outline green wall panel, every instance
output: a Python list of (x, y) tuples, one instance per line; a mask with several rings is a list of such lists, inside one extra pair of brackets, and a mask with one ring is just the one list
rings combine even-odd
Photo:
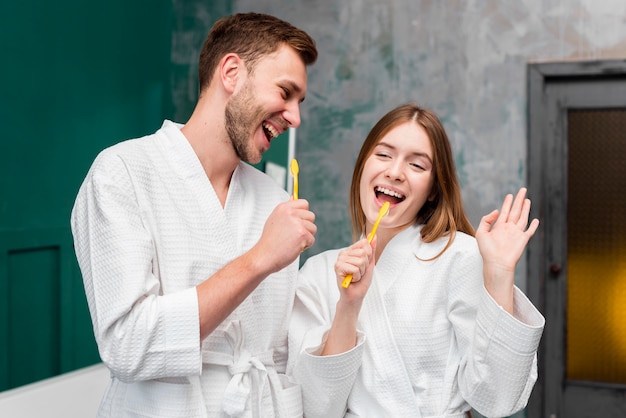
[(25, 0), (0, 4), (0, 44), (3, 56), (0, 68), (0, 256), (0, 391), (99, 362), (80, 274), (73, 251), (69, 220), (71, 209), (80, 184), (97, 153), (111, 144), (155, 131), (167, 116), (170, 84), (172, 2), (164, 0), (105, 0), (93, 1), (63, 0), (55, 2)]
[(8, 389), (96, 363), (99, 359), (94, 339), (80, 275), (77, 270), (72, 241), (71, 233), (68, 227), (0, 231), (0, 390)]
[(63, 0), (55, 2), (25, 0), (18, 2), (3, 2), (0, 6), (0, 38), (2, 42), (3, 63), (0, 67), (0, 117), (3, 128), (0, 140), (0, 191), (2, 198), (0, 209), (0, 227), (65, 225), (78, 187), (96, 153), (106, 146), (132, 136), (142, 135), (159, 127), (163, 116), (163, 95), (167, 88), (170, 48), (170, 1), (135, 1), (111, 0), (91, 1)]
[(61, 283), (59, 263), (59, 247), (52, 246), (10, 251), (8, 257), (8, 276), (9, 280), (8, 305), (9, 320), (8, 345), (8, 386), (13, 387), (25, 384), (60, 373), (60, 337), (61, 333), (60, 316), (60, 288)]

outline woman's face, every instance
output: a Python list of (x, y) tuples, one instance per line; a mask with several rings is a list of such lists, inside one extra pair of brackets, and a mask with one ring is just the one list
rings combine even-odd
[(378, 143), (374, 148), (372, 153), (365, 162), (360, 183), (361, 206), (367, 221), (367, 232), (369, 232), (377, 217), (380, 208), (386, 201), (390, 201), (390, 210), (388, 215), (380, 221), (379, 233), (384, 229), (393, 230), (397, 233), (415, 222), (416, 216), (419, 211), (431, 194), (433, 182), (433, 154), (431, 142), (426, 132), (422, 126), (412, 121), (408, 121), (390, 130)]

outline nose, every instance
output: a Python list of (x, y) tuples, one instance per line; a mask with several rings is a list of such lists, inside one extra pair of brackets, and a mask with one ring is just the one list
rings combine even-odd
[(283, 118), (287, 121), (288, 125), (295, 128), (299, 127), (301, 123), (300, 110), (300, 106), (299, 102), (295, 101), (291, 101), (287, 104), (287, 108), (283, 114)]
[(403, 181), (405, 173), (404, 172), (404, 168), (405, 166), (400, 159), (395, 159), (390, 161), (385, 172), (386, 177), (392, 180), (399, 181)]

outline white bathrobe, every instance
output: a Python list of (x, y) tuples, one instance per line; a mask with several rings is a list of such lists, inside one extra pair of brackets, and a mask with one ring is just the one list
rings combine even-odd
[(198, 302), (195, 287), (226, 264), (252, 247), (259, 239), (266, 219), (277, 204), (288, 199), (288, 194), (269, 177), (247, 164), (241, 162), (233, 174), (225, 207), (221, 205), (196, 155), (177, 124), (165, 120), (161, 129), (152, 135), (119, 143), (103, 151), (94, 162), (79, 192), (72, 214), (72, 229), (100, 356), (111, 372), (111, 381), (100, 408), (99, 417), (141, 417), (301, 416), (300, 390), (297, 386), (289, 387), (284, 375), (286, 365), (288, 322), (294, 295), (298, 260), (279, 273), (269, 276), (204, 342), (200, 343)]
[(437, 254), (445, 245), (447, 238), (428, 245), (420, 240), (420, 226), (413, 226), (398, 234), (387, 246), (375, 267), (372, 284), (364, 301), (358, 324), (358, 341), (353, 349), (345, 353), (324, 357), (320, 354), (333, 318), (339, 295), (334, 269), (339, 250), (328, 251), (308, 259), (301, 270), (290, 331), (290, 358), (288, 370), (302, 384), (305, 417), (314, 417), (461, 417), (472, 407), (488, 417), (506, 416), (524, 408), (537, 377), (536, 354), (545, 321), (543, 317), (519, 289), (515, 289), (515, 316), (511, 315), (498, 306), (483, 287), (482, 260), (474, 238), (457, 232), (453, 245), (434, 261), (421, 261)]

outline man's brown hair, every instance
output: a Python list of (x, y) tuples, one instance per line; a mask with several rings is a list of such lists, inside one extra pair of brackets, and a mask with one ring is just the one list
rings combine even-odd
[(314, 40), (307, 33), (285, 21), (271, 15), (256, 13), (240, 13), (218, 19), (211, 29), (204, 43), (200, 54), (199, 65), (199, 86), (201, 91), (211, 83), (213, 74), (220, 60), (228, 53), (236, 53), (245, 62), (248, 73), (253, 73), (255, 65), (260, 58), (278, 50), (281, 45), (285, 44), (293, 48), (298, 54), (305, 65), (312, 65), (316, 60), (318, 54)]

